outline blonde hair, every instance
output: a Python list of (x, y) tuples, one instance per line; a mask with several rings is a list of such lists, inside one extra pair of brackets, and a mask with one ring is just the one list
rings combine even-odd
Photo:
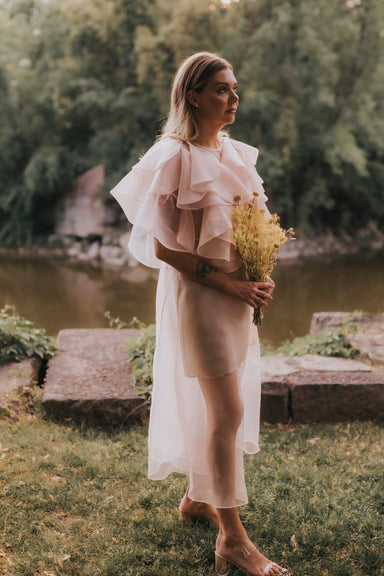
[(168, 136), (180, 139), (184, 141), (193, 141), (197, 139), (199, 134), (198, 117), (195, 107), (188, 103), (187, 94), (190, 89), (200, 93), (205, 88), (209, 81), (217, 72), (228, 68), (232, 70), (231, 64), (226, 60), (213, 53), (207, 52), (200, 52), (192, 55), (185, 60), (180, 66), (175, 76), (172, 88), (170, 106), (168, 118), (162, 130), (161, 138)]

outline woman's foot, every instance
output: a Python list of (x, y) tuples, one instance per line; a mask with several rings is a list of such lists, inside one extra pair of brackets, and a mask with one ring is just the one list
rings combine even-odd
[(269, 561), (247, 538), (243, 539), (219, 535), (216, 542), (216, 567), (221, 567), (225, 568), (225, 561), (239, 568), (248, 576), (276, 576), (288, 572), (276, 563)]
[(187, 493), (186, 493), (181, 501), (179, 508), (181, 520), (185, 521), (194, 520), (199, 520), (204, 521), (210, 523), (218, 528), (219, 526), (219, 521), (217, 513), (215, 508), (208, 504), (194, 501), (190, 499)]

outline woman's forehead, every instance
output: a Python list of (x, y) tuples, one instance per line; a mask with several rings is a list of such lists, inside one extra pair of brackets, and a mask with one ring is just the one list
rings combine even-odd
[(220, 84), (220, 83), (232, 85), (237, 83), (236, 79), (233, 72), (231, 68), (226, 68), (221, 70), (214, 75), (212, 77), (208, 83), (209, 84), (211, 85), (216, 84)]

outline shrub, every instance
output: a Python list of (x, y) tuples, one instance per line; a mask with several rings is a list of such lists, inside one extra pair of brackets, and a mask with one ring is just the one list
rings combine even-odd
[(153, 380), (152, 375), (154, 354), (156, 342), (156, 328), (155, 324), (148, 325), (140, 321), (135, 316), (129, 324), (118, 318), (113, 318), (108, 310), (104, 315), (108, 319), (109, 327), (114, 329), (133, 328), (138, 329), (139, 333), (130, 339), (127, 344), (128, 360), (131, 364), (131, 383), (137, 390), (139, 395), (144, 397), (149, 408), (151, 403)]
[(360, 356), (360, 352), (349, 343), (346, 329), (340, 328), (332, 328), (325, 330), (319, 331), (314, 334), (296, 338), (290, 342), (286, 342), (276, 349), (264, 351), (264, 355), (293, 356), (299, 356), (309, 354), (332, 357), (340, 357), (352, 359), (356, 359)]
[[(138, 327), (140, 331), (138, 335), (133, 337), (127, 344), (128, 358), (131, 363), (132, 369), (131, 375), (133, 384), (136, 388), (139, 394), (145, 398), (149, 408), (151, 402), (153, 382), (152, 372), (153, 368), (153, 361), (156, 342), (156, 328), (155, 324), (146, 325), (141, 322)], [(130, 324), (135, 326), (134, 321)]]
[(16, 311), (15, 307), (6, 304), (0, 311), (0, 362), (9, 362), (14, 361), (18, 362), (26, 358), (36, 356), (46, 361), (53, 356), (55, 352), (55, 340), (46, 334), (44, 329), (40, 329), (34, 328), (33, 323), (21, 317)]

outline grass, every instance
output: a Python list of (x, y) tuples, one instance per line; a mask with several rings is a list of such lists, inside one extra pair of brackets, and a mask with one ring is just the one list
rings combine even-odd
[[(177, 504), (185, 489), (185, 478), (175, 475), (162, 482), (149, 482), (146, 477), (147, 426), (116, 429), (89, 428), (69, 421), (60, 423), (47, 419), (36, 396), (34, 414), (25, 414), (16, 422), (0, 421), (0, 574), (10, 576), (98, 576), (203, 576), (213, 574), (215, 530), (197, 524), (186, 528), (177, 521)], [(257, 544), (268, 556), (290, 567), (292, 576), (382, 576), (384, 572), (384, 492), (383, 473), (384, 429), (379, 423), (368, 422), (316, 426), (263, 426), (261, 432), (261, 453), (246, 457), (246, 472), (250, 504), (240, 510), (245, 525)], [(230, 574), (234, 576), (241, 573), (233, 569)]]

